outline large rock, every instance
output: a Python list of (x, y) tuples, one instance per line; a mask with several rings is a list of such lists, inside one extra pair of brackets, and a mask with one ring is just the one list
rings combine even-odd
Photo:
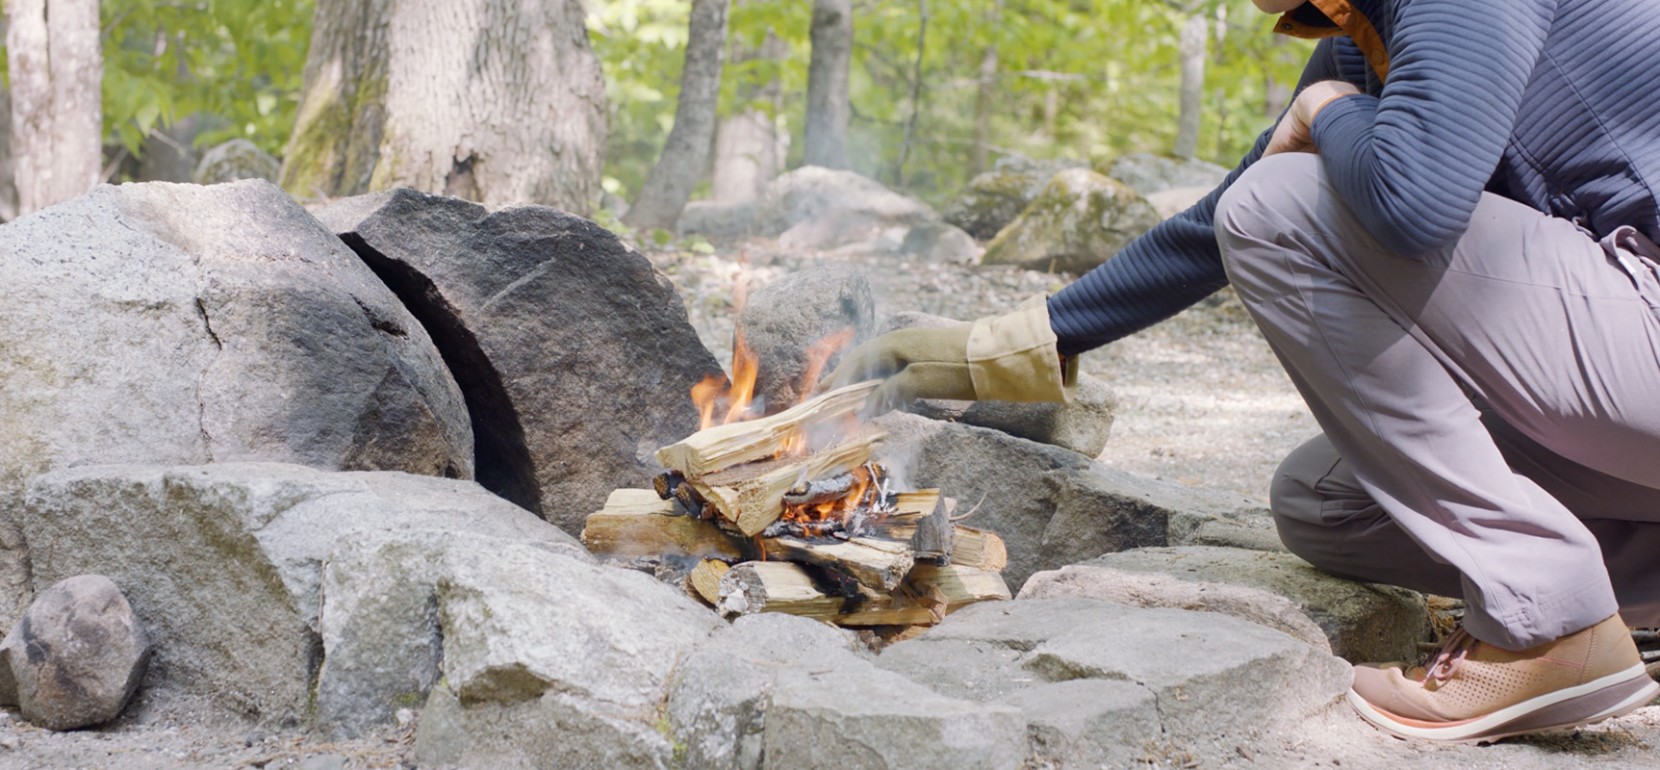
[(953, 225), (941, 222), (923, 224), (912, 227), (906, 234), (899, 247), (899, 253), (917, 262), (930, 263), (976, 264), (983, 251), (970, 234)]
[(1417, 656), (1417, 644), (1430, 638), (1429, 616), (1422, 596), (1406, 589), (1353, 581), (1326, 575), (1291, 554), (1210, 547), (1139, 548), (1033, 576), (1021, 590), (1020, 598), (1091, 597), (1144, 607), (1167, 607), (1223, 613), (1276, 629), (1354, 662), (1412, 660)]
[(874, 325), (874, 299), (867, 278), (850, 270), (824, 269), (793, 273), (763, 286), (750, 296), (737, 320), (737, 327), (758, 365), (755, 393), (763, 401), (767, 413), (776, 413), (797, 403), (816, 388), (819, 378), (833, 369), (843, 351), (870, 336)]
[(690, 399), (690, 387), (721, 369), (699, 341), (670, 282), (645, 259), (595, 223), (545, 207), (527, 206), (491, 212), (473, 203), (403, 189), (341, 201), (318, 212), (404, 300), (432, 332), (466, 393), (478, 442), (478, 479), (485, 487), (541, 515), (574, 535), (614, 488), (644, 486), (655, 468), (649, 453), (696, 430), (697, 412)]
[(1037, 161), (1013, 156), (1007, 156), (998, 160), (993, 169), (975, 176), (960, 195), (944, 210), (943, 219), (982, 241), (989, 240), (1020, 215), (1041, 193), (1055, 173), (1065, 169), (1087, 167), (1082, 161), (1058, 160)]
[(597, 565), (528, 546), (504, 546), (496, 551), (449, 559), (437, 603), (443, 637), (443, 681), (435, 687), (422, 717), (415, 752), (420, 767), (561, 767), (653, 768), (670, 764), (674, 746), (658, 726), (671, 675), (679, 662), (697, 650), (722, 623), (683, 593), (640, 573)]
[(1106, 175), (1123, 183), (1145, 196), (1181, 188), (1202, 188), (1207, 192), (1220, 184), (1229, 172), (1227, 168), (1198, 159), (1186, 159), (1148, 153), (1131, 153), (1118, 158), (1106, 169)]
[(280, 162), (246, 139), (233, 139), (206, 150), (196, 168), (190, 180), (199, 185), (212, 185), (243, 180), (257, 179), (275, 183), (280, 173)]
[[(319, 669), (331, 670), (330, 649), (348, 639), (339, 676), (348, 681), (386, 684), (384, 690), (361, 689), (341, 696), (332, 685), (319, 692), (323, 712), (335, 716), (354, 704), (407, 701), (413, 688), (406, 681), (431, 681), (430, 660), (409, 655), (410, 648), (437, 643), (418, 617), (409, 626), (358, 622), (373, 594), (401, 577), (390, 571), (361, 583), (340, 579), (347, 573), (336, 570), (329, 595), (322, 592), (324, 565), (339, 546), (349, 555), (389, 540), (423, 537), (459, 547), (482, 538), (488, 542), (463, 550), (485, 559), (512, 543), (555, 551), (570, 559), (590, 559), (580, 545), (556, 528), (468, 482), (392, 473), (327, 473), (293, 465), (228, 463), (193, 467), (95, 466), (54, 471), (33, 480), (21, 519), (37, 586), (96, 569), (125, 587), (134, 611), (157, 648), (145, 686), (162, 694), (200, 695), (229, 713), (263, 723), (280, 724), (306, 719)], [(413, 668), (407, 679), (380, 679), (351, 672), (400, 665)], [(402, 602), (432, 604), (431, 594)]]
[(763, 766), (769, 697), (781, 675), (793, 669), (840, 668), (857, 659), (861, 646), (851, 633), (818, 621), (782, 614), (763, 613), (739, 617), (696, 649), (676, 670), (665, 711), (675, 742), (683, 748), (686, 767), (758, 770)]
[(938, 215), (925, 204), (894, 192), (876, 181), (850, 171), (807, 166), (786, 173), (773, 180), (757, 203), (754, 224), (757, 234), (777, 238), (780, 246), (789, 249), (828, 250), (844, 245), (875, 240), (883, 231), (894, 229), (905, 231), (915, 226), (939, 221)]
[(1183, 511), (1195, 511), (1204, 516), (1222, 516), (1234, 501), (1170, 483), (1138, 477), (1107, 467), (1075, 452), (1022, 439), (994, 430), (897, 413), (876, 420), (889, 434), (881, 455), (884, 462), (914, 488), (938, 488), (959, 501), (959, 513), (974, 512), (963, 524), (993, 530), (1007, 542), (1010, 562), (1003, 575), (1016, 589), (1033, 573), (1136, 547), (1167, 545), (1169, 519)]
[(1285, 727), (1333, 702), (1349, 685), (1350, 666), (1317, 649), (1274, 630), (1226, 616), (1176, 610), (1134, 608), (1098, 600), (1070, 598), (980, 604), (958, 612), (919, 639), (898, 643), (883, 652), (877, 663), (950, 695), (1017, 707), (1030, 722), (1035, 758), (1064, 766), (1138, 766), (1147, 754), (1190, 755), (1207, 766), (1237, 760), (1237, 751), (1259, 735)]
[(1162, 221), (1158, 214), (1140, 193), (1117, 181), (1087, 169), (1069, 169), (1056, 173), (1042, 193), (988, 245), (982, 260), (983, 264), (1007, 264), (1055, 272), (1083, 273), (1108, 260), (1131, 241)]
[(292, 462), (325, 469), (388, 470), (471, 478), (474, 442), (461, 393), (421, 324), (352, 252), (277, 187), (252, 181), (209, 187), (157, 183), (103, 188), (0, 227), (0, 435), (5, 435), (0, 472), (0, 621), (12, 617), (11, 598), (24, 582), (12, 500), (28, 477), (52, 467), (104, 463)]
[(735, 241), (751, 236), (755, 229), (756, 202), (752, 199), (734, 202), (693, 201), (686, 204), (675, 227), (683, 235), (700, 235), (714, 241)]
[(52, 730), (66, 730), (109, 722), (118, 715), (141, 681), (150, 652), (147, 636), (120, 590), (109, 578), (99, 575), (79, 575), (59, 582), (40, 593), (0, 645), (0, 703), (19, 706), (25, 720)]

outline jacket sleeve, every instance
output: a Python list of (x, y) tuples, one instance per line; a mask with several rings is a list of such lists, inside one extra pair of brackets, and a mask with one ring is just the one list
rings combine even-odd
[(1379, 96), (1364, 95), (1338, 99), (1319, 112), (1311, 130), (1325, 170), (1340, 198), (1354, 211), (1372, 235), (1394, 253), (1408, 257), (1429, 252), (1457, 240), (1467, 228), (1478, 201), (1495, 170), (1517, 120), (1524, 89), (1540, 57), (1557, 5), (1556, 0), (1532, 0), (1496, 5), (1466, 0), (1416, 0), (1401, 6), (1390, 45), (1391, 63), (1388, 79)]
[[(1073, 355), (1104, 345), (1168, 318), (1222, 288), (1227, 282), (1214, 232), (1213, 215), (1218, 198), (1260, 156), (1272, 132), (1271, 126), (1217, 188), (1189, 209), (1163, 222), (1125, 247), (1117, 255), (1051, 296), (1047, 305), (1061, 354)], [(1320, 80), (1343, 79), (1366, 88), (1365, 59), (1348, 38), (1327, 38), (1318, 44), (1300, 79), (1297, 91)]]

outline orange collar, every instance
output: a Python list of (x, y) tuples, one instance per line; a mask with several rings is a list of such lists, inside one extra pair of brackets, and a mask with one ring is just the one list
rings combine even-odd
[(1381, 81), (1386, 80), (1389, 68), (1389, 56), (1376, 29), (1364, 15), (1353, 8), (1348, 0), (1308, 0), (1338, 27), (1334, 28), (1315, 27), (1298, 22), (1291, 18), (1291, 13), (1283, 14), (1275, 25), (1276, 32), (1299, 38), (1314, 39), (1342, 34), (1349, 36), (1361, 51)]

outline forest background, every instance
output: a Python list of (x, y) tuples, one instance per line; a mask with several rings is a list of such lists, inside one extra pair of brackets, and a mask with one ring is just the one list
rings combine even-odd
[[(852, 169), (938, 206), (1002, 156), (1079, 159), (1098, 166), (1123, 153), (1145, 151), (1200, 158), (1231, 166), (1285, 105), (1309, 46), (1268, 32), (1271, 20), (1245, 0), (859, 0), (852, 3), (853, 45), (848, 83), (847, 163)], [(294, 132), (316, 9), (312, 0), (105, 0), (99, 5), (102, 63), (103, 182), (157, 179), (153, 157), (185, 144), (200, 149), (239, 137), (280, 158)], [(603, 190), (617, 200), (633, 200), (645, 183), (675, 120), (692, 3), (685, 0), (589, 0), (583, 4), (588, 40), (603, 69), (608, 130), (603, 147)], [(736, 115), (760, 116), (775, 132), (785, 168), (801, 165), (814, 4), (806, 0), (737, 0), (729, 11), (717, 112), (723, 123)], [(708, 174), (692, 198), (707, 195)]]

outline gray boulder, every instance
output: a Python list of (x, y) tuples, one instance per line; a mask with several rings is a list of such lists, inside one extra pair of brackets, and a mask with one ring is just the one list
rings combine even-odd
[(105, 723), (117, 717), (142, 680), (150, 652), (148, 640), (125, 597), (113, 581), (101, 575), (81, 575), (62, 580), (40, 593), (0, 645), (0, 703), (19, 706), (25, 720), (50, 730), (67, 730)]
[(529, 546), (506, 545), (494, 551), (449, 558), (436, 601), (443, 635), (443, 680), (434, 688), (421, 721), (414, 755), (420, 767), (565, 767), (648, 768), (668, 765), (674, 747), (657, 725), (675, 665), (698, 649), (721, 624), (715, 616), (680, 592), (640, 573), (601, 566)]
[[(1261, 735), (1287, 727), (1330, 704), (1349, 686), (1350, 666), (1280, 632), (1230, 617), (1178, 610), (1134, 608), (1098, 600), (1071, 598), (984, 604), (962, 609), (920, 638), (896, 644), (881, 653), (878, 664), (952, 695), (1016, 707), (1029, 722), (1034, 763), (1114, 767), (1138, 765), (1150, 754), (1188, 755), (1207, 766), (1235, 760), (1239, 749)], [(996, 681), (989, 689), (972, 683)]]
[(666, 708), (667, 721), (676, 744), (683, 747), (686, 767), (758, 770), (763, 766), (768, 699), (779, 677), (791, 669), (838, 669), (857, 661), (862, 648), (851, 633), (818, 621), (782, 614), (763, 613), (739, 617), (697, 648), (675, 671)]
[(819, 378), (833, 369), (843, 351), (871, 335), (874, 324), (874, 300), (868, 280), (861, 274), (845, 269), (818, 269), (789, 274), (764, 286), (752, 293), (737, 320), (737, 327), (758, 365), (755, 394), (764, 401), (766, 413), (775, 413), (794, 405), (813, 391)]
[(974, 264), (979, 260), (982, 250), (969, 234), (956, 226), (945, 223), (927, 223), (912, 227), (906, 234), (899, 248), (900, 254), (919, 262), (930, 263)]
[(1145, 196), (1180, 188), (1204, 188), (1206, 193), (1220, 184), (1229, 172), (1227, 168), (1197, 159), (1185, 159), (1149, 153), (1132, 153), (1117, 158), (1106, 170), (1106, 175), (1123, 183)]
[(280, 162), (246, 139), (234, 139), (215, 146), (204, 152), (190, 180), (199, 185), (212, 185), (242, 180), (258, 179), (276, 183), (280, 172)]
[(975, 176), (960, 195), (942, 213), (945, 221), (960, 228), (976, 239), (988, 241), (1021, 214), (1039, 195), (1054, 175), (1063, 169), (1088, 167), (1083, 161), (1063, 160), (1038, 161), (1012, 156), (1007, 156), (998, 160), (993, 169)]
[(1206, 504), (1176, 512), (1169, 519), (1168, 538), (1170, 546), (1217, 546), (1269, 552), (1288, 552), (1280, 539), (1271, 511), (1245, 498), (1216, 491), (1193, 490), (1194, 495), (1206, 498)]
[[(951, 421), (999, 430), (1014, 436), (1065, 448), (1093, 458), (1102, 452), (1109, 438), (1117, 407), (1117, 396), (1106, 383), (1086, 375), (1080, 375), (1071, 401), (1067, 403), (1020, 403), (993, 401), (963, 401), (924, 398), (904, 407), (909, 412), (934, 419)], [(962, 322), (907, 310), (892, 316), (879, 328), (879, 334), (905, 328), (937, 328), (961, 324)]]
[[(360, 583), (341, 579), (351, 572), (337, 569), (324, 595), (324, 565), (340, 545), (371, 553), (375, 542), (425, 537), (463, 547), (461, 532), (491, 541), (468, 551), (488, 556), (510, 543), (556, 551), (573, 560), (590, 558), (571, 537), (473, 483), (394, 473), (326, 473), (294, 465), (227, 463), (193, 467), (97, 466), (59, 470), (34, 479), (21, 519), (37, 586), (96, 569), (126, 587), (133, 610), (157, 647), (146, 685), (164, 705), (173, 695), (202, 697), (229, 714), (272, 725), (306, 719), (319, 669), (343, 669), (324, 678), (385, 684), (385, 691), (360, 690), (342, 702), (328, 685), (319, 694), (324, 713), (338, 714), (342, 703), (409, 700), (410, 682), (432, 681), (433, 673), (419, 670), (430, 662), (408, 652), (432, 641), (431, 628), (417, 617), (407, 626), (359, 621), (367, 604), (409, 605), (433, 599), (373, 599), (397, 573)], [(379, 679), (350, 672), (400, 665), (413, 669), (406, 679)], [(335, 666), (328, 661), (331, 644), (359, 662)]]
[(645, 258), (590, 221), (544, 207), (526, 206), (491, 212), (474, 203), (404, 189), (340, 201), (317, 213), (390, 285), (430, 330), (466, 393), (478, 442), (479, 483), (574, 534), (615, 488), (645, 486), (655, 467), (649, 453), (696, 430), (697, 412), (690, 399), (690, 387), (721, 369), (699, 340), (672, 285)]
[(324, 469), (391, 470), (463, 478), (473, 476), (473, 438), (461, 393), (421, 324), (353, 253), (277, 187), (260, 180), (207, 187), (158, 183), (105, 187), (0, 227), (0, 414), (6, 415), (6, 450), (0, 457), (0, 621), (11, 618), (13, 597), (25, 582), (14, 519), (17, 496), (28, 477), (50, 468), (98, 463), (292, 462)]
[(758, 235), (777, 238), (780, 246), (786, 249), (826, 250), (850, 244), (872, 241), (884, 231), (894, 229), (905, 231), (912, 227), (939, 221), (938, 215), (924, 203), (893, 192), (878, 182), (850, 171), (808, 166), (788, 172), (774, 179), (757, 202), (754, 225)]
[(1430, 640), (1429, 616), (1422, 596), (1406, 589), (1347, 580), (1323, 573), (1290, 554), (1210, 547), (1139, 548), (1032, 576), (1021, 590), (1020, 598), (1090, 597), (1143, 607), (1167, 607), (1223, 613), (1275, 629), (1353, 662), (1415, 660), (1418, 642)]
[(713, 241), (737, 241), (752, 235), (755, 228), (756, 203), (753, 199), (735, 202), (695, 201), (686, 204), (676, 226), (681, 235), (701, 235)]
[(1170, 218), (1188, 209), (1210, 194), (1215, 186), (1203, 186), (1201, 187), (1180, 187), (1147, 194), (1146, 198), (1161, 220)]
[(1162, 220), (1142, 195), (1120, 182), (1087, 169), (1067, 169), (1054, 175), (1042, 193), (987, 246), (982, 264), (1007, 264), (1054, 272), (1084, 273), (1108, 260), (1122, 248)]

